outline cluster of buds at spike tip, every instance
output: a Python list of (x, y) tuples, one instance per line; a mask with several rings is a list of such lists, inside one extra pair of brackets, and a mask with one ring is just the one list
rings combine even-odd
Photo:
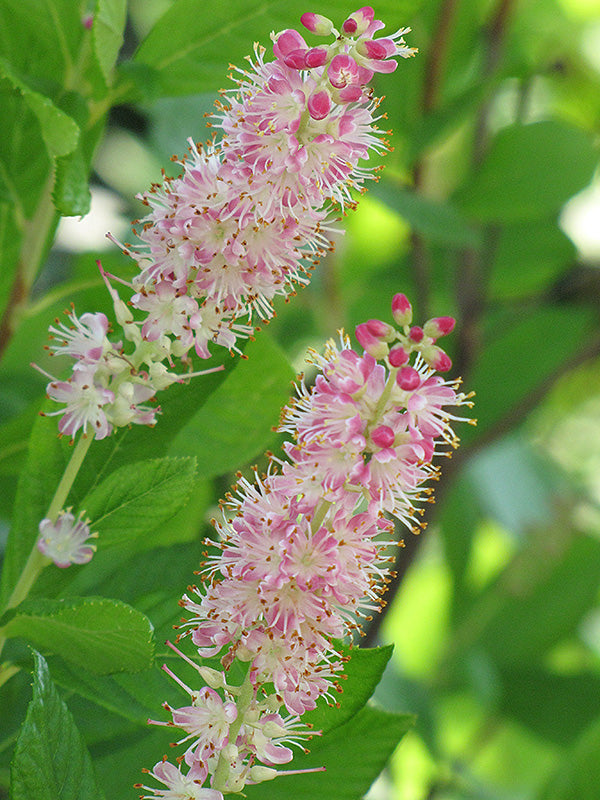
[(392, 315), (400, 330), (391, 325), (376, 319), (370, 320), (358, 326), (356, 330), (356, 336), (363, 349), (378, 360), (387, 358), (392, 367), (401, 368), (397, 379), (403, 388), (415, 388), (410, 384), (418, 381), (413, 368), (407, 366), (412, 353), (418, 353), (427, 364), (436, 371), (447, 372), (452, 368), (452, 362), (448, 355), (436, 343), (439, 338), (448, 334), (454, 329), (455, 321), (452, 317), (439, 317), (430, 319), (422, 326), (412, 325), (412, 306), (404, 294), (396, 294), (392, 302)]
[[(243, 786), (281, 773), (275, 768), (292, 760), (292, 746), (315, 734), (302, 725), (302, 715), (322, 703), (335, 703), (347, 657), (336, 643), (361, 631), (361, 622), (380, 610), (391, 573), (390, 546), (399, 544), (394, 534), (394, 518), (416, 533), (422, 528), (422, 504), (432, 500), (428, 483), (439, 475), (435, 457), (449, 453), (459, 444), (452, 427), (455, 421), (469, 421), (451, 412), (452, 408), (471, 405), (470, 396), (459, 392), (459, 381), (445, 381), (425, 359), (416, 341), (401, 366), (392, 365), (387, 345), (384, 353), (356, 352), (342, 331), (339, 344), (329, 340), (323, 354), (308, 351), (318, 373), (311, 388), (300, 382), (296, 396), (283, 410), (278, 431), (289, 435), (282, 459), (271, 454), (268, 472), (249, 481), (240, 474), (236, 486), (221, 505), (220, 519), (213, 521), (218, 538), (208, 540), (200, 584), (190, 587), (180, 602), (187, 614), (180, 626), (180, 638), (189, 637), (196, 650), (193, 660), (173, 645), (169, 646), (199, 674), (199, 689), (184, 684), (169, 667), (166, 671), (191, 699), (181, 709), (165, 705), (169, 720), (152, 722), (184, 731), (176, 743), (186, 748), (182, 758), (190, 772), (168, 771), (175, 781), (186, 780), (204, 770), (211, 789), (224, 793), (243, 791)], [(402, 336), (410, 339), (411, 310), (403, 295), (395, 295), (394, 316), (401, 314)], [(368, 336), (392, 338), (393, 327), (377, 321)], [(199, 666), (196, 659), (219, 658), (224, 672)], [(431, 321), (427, 335), (449, 330), (446, 321)], [(231, 684), (228, 671), (246, 676), (240, 685)], [(166, 767), (158, 765), (152, 774), (167, 777)], [(364, 324), (357, 328), (357, 339), (364, 344)], [(168, 796), (182, 800), (188, 795), (174, 794)]]

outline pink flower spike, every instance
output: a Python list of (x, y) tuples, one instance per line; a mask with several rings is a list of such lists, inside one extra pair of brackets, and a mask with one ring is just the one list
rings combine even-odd
[(328, 50), (324, 47), (315, 47), (307, 51), (305, 58), (306, 66), (309, 68), (316, 68), (322, 66), (327, 62), (328, 56)]
[(412, 326), (409, 332), (409, 337), (413, 342), (418, 343), (422, 341), (424, 336), (424, 330), (419, 326)]
[(333, 33), (335, 29), (331, 20), (324, 16), (313, 12), (306, 12), (301, 16), (300, 20), (303, 26), (316, 35), (327, 36)]
[(377, 360), (385, 358), (388, 354), (389, 349), (387, 344), (371, 333), (368, 323), (362, 323), (355, 328), (355, 335), (357, 340), (367, 353)]
[(326, 90), (322, 90), (312, 94), (308, 99), (307, 106), (310, 116), (316, 120), (321, 120), (327, 117), (331, 110), (332, 106), (332, 102), (331, 98)]
[(440, 337), (451, 333), (455, 326), (455, 319), (451, 317), (447, 316), (445, 317), (433, 318), (426, 322), (424, 326), (424, 331), (425, 335), (435, 340)]
[(413, 367), (405, 366), (397, 373), (396, 380), (399, 388), (405, 391), (413, 391), (419, 387), (421, 382), (421, 376)]
[(406, 295), (399, 293), (392, 298), (392, 314), (396, 324), (404, 326), (410, 324), (412, 320), (412, 307)]
[(390, 349), (388, 356), (388, 361), (392, 367), (401, 367), (407, 363), (409, 359), (410, 355), (404, 348), (402, 345), (397, 345)]

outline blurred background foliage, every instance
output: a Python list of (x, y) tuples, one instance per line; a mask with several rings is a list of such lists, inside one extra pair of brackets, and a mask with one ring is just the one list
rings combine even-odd
[[(385, 613), (366, 630), (368, 644), (394, 642), (395, 651), (375, 698), (385, 709), (415, 712), (419, 717), (370, 793), (372, 800), (595, 800), (600, 797), (600, 190), (597, 175), (600, 122), (600, 4), (592, 0), (386, 0), (374, 7), (390, 30), (409, 24), (408, 43), (421, 51), (379, 82), (384, 127), (393, 129), (381, 179), (342, 220), (336, 250), (317, 268), (311, 285), (278, 309), (253, 362), (231, 375), (243, 390), (256, 385), (256, 399), (244, 409), (223, 406), (223, 394), (196, 424), (207, 438), (198, 444), (181, 435), (168, 452), (217, 454), (201, 471), (193, 501), (183, 513), (135, 548), (113, 551), (76, 576), (73, 584), (124, 599), (149, 615), (164, 640), (177, 614), (176, 600), (192, 577), (212, 507), (232, 480), (232, 469), (258, 460), (265, 448), (277, 446), (270, 428), (290, 386), (284, 356), (299, 371), (306, 348), (373, 316), (388, 320), (391, 294), (402, 290), (413, 300), (417, 320), (451, 313), (459, 321), (450, 345), (454, 372), (476, 396), (477, 427), (457, 424), (463, 445), (446, 464), (423, 535), (407, 535)], [(44, 393), (45, 381), (28, 364), (48, 365), (42, 349), (48, 325), (72, 300), (79, 312), (109, 307), (94, 261), (99, 256), (108, 270), (127, 276), (132, 266), (103, 238), (107, 229), (122, 237), (143, 207), (133, 196), (173, 169), (169, 156), (185, 151), (187, 137), (208, 138), (203, 114), (210, 110), (231, 61), (241, 65), (255, 38), (267, 44), (269, 31), (295, 26), (302, 11), (315, 10), (340, 22), (353, 8), (340, 0), (309, 9), (295, 0), (258, 2), (238, 0), (209, 9), (195, 0), (130, 0), (115, 89), (107, 96), (98, 68), (88, 70), (78, 85), (68, 74), (54, 102), (86, 131), (74, 150), (68, 120), (56, 141), (46, 139), (34, 88), (52, 95), (53, 74), (45, 53), (13, 52), (6, 32), (43, 6), (34, 1), (0, 0), (4, 134), (0, 143), (0, 214), (2, 318), (0, 329), (0, 514), (5, 534), (29, 433)], [(92, 709), (89, 692), (76, 690), (68, 702), (97, 762), (108, 797), (129, 796), (123, 780), (139, 776), (139, 739), (121, 749), (113, 727)], [(41, 271), (29, 274), (17, 265), (30, 229), (45, 230), (35, 253), (49, 253)], [(19, 724), (25, 676), (6, 685), (2, 701)], [(52, 189), (59, 211), (76, 215), (62, 221), (50, 251), (57, 217), (47, 201), (53, 158), (64, 181)], [(225, 431), (232, 416), (247, 435), (221, 435), (216, 412)], [(123, 742), (136, 725), (122, 721)], [(30, 157), (36, 148), (45, 148), (45, 160)], [(29, 90), (19, 85), (20, 73), (30, 77)], [(153, 455), (150, 435), (144, 457)]]

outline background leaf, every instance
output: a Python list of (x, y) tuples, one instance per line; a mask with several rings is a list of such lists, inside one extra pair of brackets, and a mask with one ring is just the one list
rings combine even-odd
[(34, 653), (35, 663), (33, 691), (33, 699), (30, 703), (25, 721), (20, 733), (11, 770), (11, 797), (15, 800), (29, 800), (33, 797), (43, 800), (100, 800), (105, 796), (96, 781), (90, 757), (66, 705), (60, 698), (51, 680), (46, 663), (39, 654)]

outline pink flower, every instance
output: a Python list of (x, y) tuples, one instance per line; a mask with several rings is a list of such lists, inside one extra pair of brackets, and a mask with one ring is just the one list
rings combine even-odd
[(136, 788), (140, 788), (153, 793), (141, 796), (141, 800), (152, 800), (159, 797), (165, 800), (223, 800), (223, 794), (219, 791), (208, 788), (201, 788), (208, 774), (206, 767), (199, 762), (195, 762), (185, 775), (181, 771), (181, 766), (177, 767), (163, 759), (155, 765), (152, 771), (142, 770), (168, 788), (160, 789), (136, 783)]
[(96, 366), (92, 364), (82, 363), (81, 368), (74, 370), (72, 376), (66, 381), (53, 381), (47, 385), (47, 395), (57, 402), (65, 404), (65, 408), (55, 412), (46, 412), (47, 416), (62, 415), (58, 426), (60, 433), (74, 437), (80, 428), (85, 435), (90, 428), (96, 439), (106, 438), (112, 432), (112, 425), (107, 419), (105, 407), (114, 401), (114, 392), (95, 382), (96, 372)]
[(53, 561), (57, 567), (65, 568), (73, 564), (84, 564), (90, 561), (96, 549), (96, 544), (89, 543), (89, 539), (98, 537), (98, 533), (91, 533), (87, 522), (80, 516), (78, 520), (69, 510), (60, 513), (54, 522), (47, 518), (43, 519), (39, 524), (40, 537), (37, 542), (38, 550)]

